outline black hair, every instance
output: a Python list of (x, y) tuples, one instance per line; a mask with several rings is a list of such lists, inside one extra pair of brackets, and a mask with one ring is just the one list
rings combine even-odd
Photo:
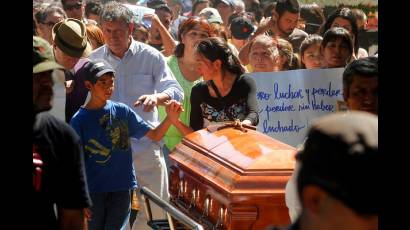
[[(322, 43), (323, 39), (320, 35), (315, 34), (311, 34), (303, 40), (301, 44), (299, 54), (300, 54), (300, 58), (301, 60), (303, 56), (305, 51), (312, 45), (316, 43), (317, 43), (320, 45)], [(301, 68), (306, 68), (305, 64), (301, 61)]]
[(245, 12), (253, 13), (254, 15), (254, 19), (257, 23), (260, 22), (261, 19), (263, 15), (262, 10), (261, 4), (256, 0), (252, 1), (249, 6), (245, 4)]
[[(353, 15), (354, 15), (356, 19), (356, 23), (358, 23), (358, 21), (367, 21), (367, 17), (363, 10), (357, 8), (353, 8), (355, 9), (352, 9)], [(358, 24), (358, 30), (361, 31), (359, 30), (363, 30), (365, 29), (364, 27), (364, 23), (360, 28)]]
[(35, 20), (36, 18), (37, 23), (44, 23), (48, 15), (55, 13), (57, 13), (63, 16), (63, 18), (67, 18), (67, 16), (65, 12), (59, 5), (55, 4), (51, 4), (49, 5), (39, 9), (35, 15)]
[(319, 30), (322, 26), (325, 21), (325, 17), (323, 11), (323, 10), (320, 6), (315, 3), (311, 4), (303, 4), (301, 5), (300, 14), (300, 18), (304, 20), (306, 22), (305, 25), (306, 25), (305, 30), (308, 34), (314, 34), (319, 32)]
[(367, 17), (363, 10), (357, 8), (353, 8), (355, 9), (352, 9), (352, 11), (356, 18), (356, 20), (366, 20), (367, 18)]
[(268, 4), (263, 8), (263, 15), (265, 18), (270, 17), (272, 16), (272, 12), (275, 8), (276, 6), (276, 2), (272, 2)]
[(191, 12), (192, 12), (192, 16), (196, 10), (196, 8), (197, 8), (199, 4), (204, 3), (209, 3), (210, 5), (210, 1), (208, 0), (198, 0), (194, 1)]
[(322, 49), (326, 47), (327, 43), (335, 41), (338, 39), (342, 39), (343, 42), (348, 45), (350, 54), (350, 56), (347, 61), (351, 61), (350, 60), (353, 54), (353, 43), (351, 34), (344, 28), (342, 27), (333, 27), (326, 31), (323, 37), (322, 44), (321, 42), (321, 47)]
[(276, 4), (276, 8), (275, 9), (277, 13), (279, 16), (280, 17), (287, 11), (294, 14), (294, 13), (298, 13), (300, 12), (300, 8), (299, 4), (297, 0), (278, 0)]
[(330, 29), (335, 19), (339, 17), (349, 21), (351, 25), (352, 29), (353, 40), (354, 46), (354, 53), (357, 54), (358, 52), (359, 47), (358, 38), (358, 29), (356, 21), (356, 18), (353, 13), (351, 9), (347, 8), (343, 7), (345, 8), (340, 8), (331, 13), (328, 17), (322, 29), (322, 37), (326, 31)]
[[(61, 4), (64, 6), (66, 4), (66, 0), (61, 0)], [(83, 0), (80, 0), (77, 2), (82, 3), (83, 3)]]
[(343, 88), (349, 95), (349, 90), (351, 85), (353, 81), (354, 76), (356, 76), (366, 78), (378, 78), (378, 57), (372, 56), (364, 58), (363, 58), (356, 60), (355, 60), (348, 65), (346, 67), (343, 73)]
[(88, 18), (90, 14), (100, 15), (100, 14), (102, 10), (102, 5), (100, 1), (98, 0), (89, 0), (86, 2), (85, 11), (85, 16)]
[(228, 26), (231, 24), (232, 20), (238, 17), (242, 17), (243, 14), (235, 12), (236, 13), (231, 14), (228, 19)]
[(235, 56), (225, 40), (221, 38), (217, 37), (212, 37), (201, 40), (196, 47), (196, 52), (200, 55), (213, 62), (217, 60), (220, 60), (222, 64), (221, 66), (222, 70), (227, 71), (236, 75), (239, 76), (245, 73), (245, 71), (240, 62), (237, 56)]
[(157, 11), (158, 10), (162, 10), (170, 14), (171, 14), (172, 17), (172, 11), (169, 6), (165, 5), (163, 6), (161, 6), (155, 9)]

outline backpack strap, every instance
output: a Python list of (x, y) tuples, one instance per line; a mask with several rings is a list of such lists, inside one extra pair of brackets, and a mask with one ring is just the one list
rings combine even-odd
[(213, 81), (214, 80), (210, 80), (209, 82), (208, 80), (209, 84), (215, 92), (218, 98), (222, 98), (222, 97), (217, 87)]

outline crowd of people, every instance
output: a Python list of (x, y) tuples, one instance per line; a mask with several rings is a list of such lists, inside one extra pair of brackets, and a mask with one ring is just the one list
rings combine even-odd
[[(169, 199), (168, 184), (168, 155), (185, 135), (206, 127), (213, 122), (239, 121), (243, 124), (255, 126), (259, 123), (256, 82), (246, 73), (261, 72), (275, 72), (302, 69), (345, 68), (343, 75), (343, 96), (350, 113), (335, 114), (319, 120), (312, 125), (292, 177), (286, 189), (286, 201), (293, 224), (292, 230), (302, 226), (307, 229), (335, 229), (343, 220), (331, 215), (344, 214), (347, 222), (358, 229), (377, 229), (378, 211), (373, 202), (364, 192), (374, 188), (371, 173), (355, 168), (358, 162), (372, 166), (380, 159), (377, 149), (378, 77), (378, 56), (359, 46), (359, 31), (366, 30), (366, 14), (361, 10), (342, 6), (327, 15), (318, 4), (302, 4), (296, 0), (146, 0), (140, 1), (68, 0), (33, 0), (33, 104), (34, 108), (33, 131), (33, 188), (41, 212), (37, 212), (38, 228), (71, 229), (146, 229), (146, 220), (139, 204), (139, 186), (147, 186), (165, 200)], [(46, 113), (51, 109), (53, 77), (59, 72), (65, 76), (65, 123)], [(130, 5), (151, 8), (153, 13), (145, 13), (141, 19), (131, 10)], [(352, 167), (355, 171), (340, 177), (339, 167), (332, 167), (338, 158), (343, 167)], [(342, 146), (335, 156), (325, 156), (336, 144)], [(357, 177), (369, 181), (366, 185), (360, 184)], [(158, 208), (153, 214), (164, 215)]]

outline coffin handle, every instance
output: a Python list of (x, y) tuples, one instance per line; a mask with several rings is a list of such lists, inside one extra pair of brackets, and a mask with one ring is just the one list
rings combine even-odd
[(184, 184), (183, 180), (181, 180), (179, 181), (178, 192), (178, 197), (181, 197), (183, 195), (184, 189)]
[(190, 201), (189, 208), (194, 208), (196, 205), (196, 192), (197, 194), (195, 187), (191, 192), (191, 197)]
[(204, 202), (203, 209), (202, 218), (204, 218), (208, 217), (209, 213), (210, 199), (209, 195), (208, 195), (205, 200)]
[(218, 230), (223, 229), (223, 225), (224, 213), (225, 209), (223, 205), (222, 207), (220, 207), (218, 214), (218, 218), (216, 224), (214, 228), (214, 230)]

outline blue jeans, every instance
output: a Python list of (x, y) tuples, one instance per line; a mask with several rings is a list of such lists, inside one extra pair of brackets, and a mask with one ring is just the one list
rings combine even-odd
[(130, 196), (130, 191), (120, 191), (118, 192), (92, 193), (90, 195), (92, 201), (91, 214), (91, 220), (88, 222), (90, 230), (125, 230), (130, 216), (131, 203)]

